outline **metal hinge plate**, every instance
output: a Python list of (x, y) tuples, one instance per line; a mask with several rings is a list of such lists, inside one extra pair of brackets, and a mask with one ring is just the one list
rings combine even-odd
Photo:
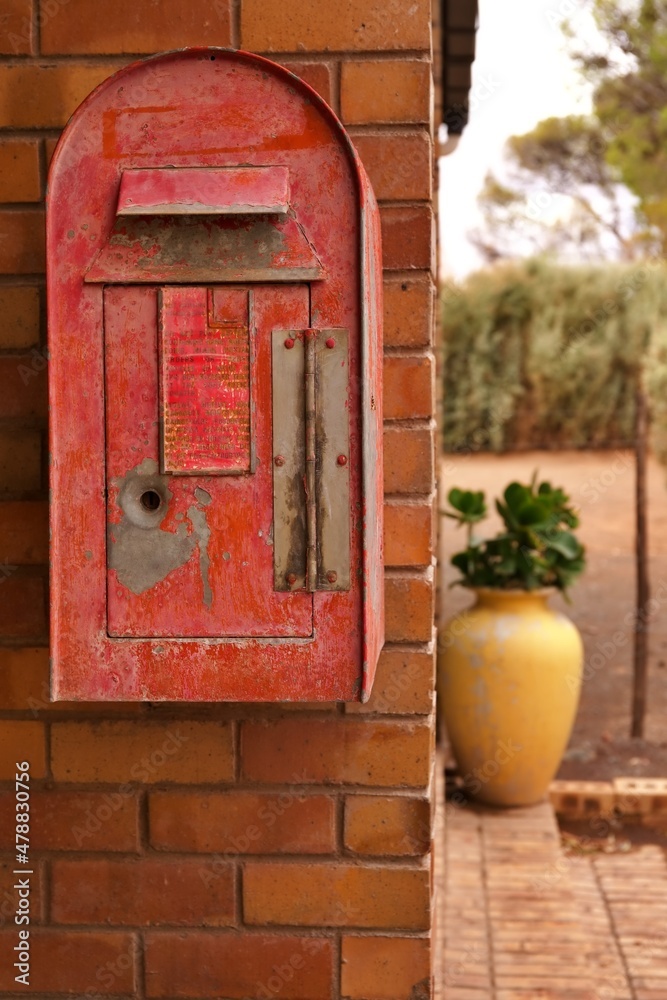
[(350, 589), (350, 536), (349, 357), (348, 331), (340, 329), (310, 330), (274, 331), (272, 341), (273, 481), (274, 521), (274, 587), (278, 591), (307, 590), (342, 591)]

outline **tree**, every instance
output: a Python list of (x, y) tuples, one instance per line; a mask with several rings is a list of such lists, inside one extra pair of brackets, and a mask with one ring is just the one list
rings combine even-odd
[(632, 196), (619, 180), (619, 172), (606, 161), (608, 140), (601, 125), (594, 117), (572, 116), (542, 120), (530, 133), (509, 138), (506, 146), (509, 177), (506, 183), (489, 173), (479, 199), (485, 226), (471, 235), (486, 260), (539, 254), (578, 260), (598, 260), (608, 256), (627, 261), (637, 258), (639, 246), (646, 241), (642, 233), (640, 241)]
[(575, 52), (574, 56), (584, 76), (594, 84), (594, 112), (606, 137), (605, 160), (638, 199), (638, 210), (663, 254), (667, 247), (667, 0), (639, 0), (631, 4), (617, 0), (595, 0), (593, 11), (601, 43), (598, 52)]
[(509, 176), (505, 182), (489, 174), (480, 201), (485, 225), (472, 236), (487, 260), (538, 252), (571, 259), (631, 259), (667, 251), (667, 0), (593, 0), (593, 13), (598, 30), (597, 49), (572, 54), (585, 79), (593, 85), (593, 115), (544, 119), (529, 133), (509, 139), (506, 149)]

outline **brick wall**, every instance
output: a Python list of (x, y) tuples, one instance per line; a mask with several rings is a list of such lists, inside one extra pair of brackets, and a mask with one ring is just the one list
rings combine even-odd
[[(15, 761), (28, 760), (33, 774), (31, 845), (32, 857), (31, 992), (96, 996), (265, 998), (385, 1000), (428, 996), (432, 905), (430, 861), (433, 761), (433, 277), (431, 11), (427, 0), (356, 0), (328, 5), (320, 0), (5, 0), (0, 21), (0, 906), (0, 995), (25, 992), (13, 979), (16, 897), (13, 846)], [(368, 705), (78, 705), (48, 702), (46, 374), (44, 299), (43, 197), (48, 160), (67, 117), (95, 84), (138, 55), (190, 44), (240, 45), (289, 65), (325, 97), (350, 129), (381, 204), (385, 260), (385, 308), (387, 640), (372, 698)]]

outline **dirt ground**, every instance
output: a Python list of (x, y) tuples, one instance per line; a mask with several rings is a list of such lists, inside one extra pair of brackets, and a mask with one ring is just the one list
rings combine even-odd
[[(588, 569), (572, 588), (570, 605), (557, 595), (550, 603), (570, 616), (582, 633), (585, 649), (586, 673), (579, 710), (570, 742), (558, 778), (604, 780), (619, 776), (667, 777), (667, 475), (653, 459), (649, 467), (649, 533), (651, 586), (656, 610), (650, 627), (649, 690), (644, 740), (629, 739), (632, 684), (632, 632), (627, 623), (634, 607), (634, 463), (631, 451), (597, 452), (536, 452), (498, 456), (488, 455), (444, 456), (442, 463), (443, 502), (450, 487), (486, 490), (488, 506), (513, 478), (526, 483), (537, 468), (540, 477), (566, 489), (581, 513), (579, 534), (587, 549)], [(471, 603), (470, 594), (463, 589), (446, 587), (458, 574), (449, 564), (450, 555), (465, 545), (464, 535), (448, 518), (442, 518), (440, 554), (446, 582), (440, 594), (443, 620)], [(494, 533), (500, 520), (495, 514), (479, 526), (478, 534)], [(627, 644), (611, 644), (611, 637), (620, 630), (628, 632)]]

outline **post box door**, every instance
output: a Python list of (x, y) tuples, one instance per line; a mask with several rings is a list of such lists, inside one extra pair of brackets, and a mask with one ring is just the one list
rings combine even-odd
[(272, 397), (272, 346), (275, 330), (302, 330), (310, 327), (308, 284), (238, 286), (106, 286), (104, 290), (107, 498), (107, 595), (109, 636), (123, 637), (309, 637), (313, 630), (313, 594), (306, 587), (307, 562), (306, 503), (295, 503), (287, 513), (289, 542), (278, 582), (274, 530), (274, 473), (292, 478), (297, 493), (305, 481), (305, 441), (302, 421), (290, 424), (289, 413), (303, 405), (288, 388), (285, 455), (274, 456), (273, 410), (280, 402)]

